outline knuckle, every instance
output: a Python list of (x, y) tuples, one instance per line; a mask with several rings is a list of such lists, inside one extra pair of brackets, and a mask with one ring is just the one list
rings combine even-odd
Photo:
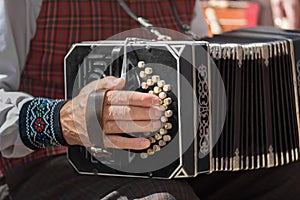
[(114, 120), (117, 115), (116, 111), (117, 112), (118, 111), (115, 106), (110, 106), (110, 107), (107, 114), (108, 115), (110, 120)]
[(108, 103), (112, 101), (113, 91), (108, 91), (105, 96), (104, 104), (107, 104), (105, 105), (110, 104)]
[(140, 94), (139, 97), (140, 101), (143, 102), (143, 103), (148, 105), (149, 97), (149, 95), (147, 94)]
[(108, 114), (110, 115), (110, 119), (115, 120), (121, 119), (128, 118), (130, 112), (131, 112), (129, 107), (123, 106), (115, 106), (114, 108), (113, 106)]
[(126, 133), (129, 132), (129, 128), (131, 123), (127, 122), (122, 122), (120, 123), (121, 127), (120, 127), (122, 131)]
[(130, 107), (128, 107), (128, 118), (132, 119), (133, 117), (134, 115), (135, 117), (136, 112), (134, 108)]
[(143, 109), (141, 113), (143, 113), (144, 116), (148, 118), (152, 118), (150, 117), (154, 116), (154, 112), (152, 108), (145, 108), (147, 109)]
[(111, 104), (116, 104), (114, 103), (118, 102), (119, 97), (117, 96), (119, 96), (117, 92), (112, 92), (110, 98), (110, 100)]
[(107, 112), (108, 117), (109, 119), (113, 119), (114, 116), (112, 115), (114, 115), (113, 112), (114, 114), (113, 109), (114, 108), (110, 107)]
[(121, 92), (119, 91), (120, 92), (115, 92), (113, 96), (113, 102), (117, 104), (128, 104), (129, 100), (128, 102), (128, 95), (126, 93), (128, 92), (123, 93), (125, 92)]
[(113, 123), (109, 121), (105, 121), (107, 122), (103, 123), (103, 128), (102, 128), (105, 133), (109, 133), (113, 131), (112, 130), (113, 124), (112, 126)]
[(130, 117), (132, 110), (131, 108), (126, 106), (122, 106), (120, 110), (120, 116), (124, 118)]
[(104, 106), (102, 118), (102, 123), (107, 120), (111, 118), (111, 107), (109, 106)]

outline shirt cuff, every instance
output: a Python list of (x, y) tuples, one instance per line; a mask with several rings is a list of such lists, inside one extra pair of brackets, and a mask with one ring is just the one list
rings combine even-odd
[(24, 144), (29, 148), (33, 150), (50, 147), (57, 146), (67, 146), (67, 143), (63, 137), (62, 132), (60, 121), (60, 110), (67, 101), (61, 100), (55, 100), (43, 98), (36, 98), (32, 100), (25, 103), (22, 107), (19, 117), (19, 126), (20, 136)]

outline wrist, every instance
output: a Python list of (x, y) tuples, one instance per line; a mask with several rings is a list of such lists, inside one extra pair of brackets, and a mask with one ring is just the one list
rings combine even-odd
[(62, 129), (62, 134), (66, 141), (69, 145), (77, 145), (78, 143), (78, 135), (76, 132), (74, 120), (72, 114), (72, 105), (71, 101), (68, 101), (62, 108), (60, 111), (60, 122)]
[(66, 141), (69, 145), (73, 145), (90, 146), (90, 143), (85, 133), (86, 133), (85, 126), (85, 121), (81, 119), (84, 114), (83, 110), (84, 110), (82, 101), (80, 104), (80, 102), (74, 103), (74, 100), (70, 100), (61, 108), (60, 113), (60, 122), (62, 130), (62, 134)]

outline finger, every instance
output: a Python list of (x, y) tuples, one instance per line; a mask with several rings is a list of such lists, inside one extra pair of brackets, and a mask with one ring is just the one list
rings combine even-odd
[(157, 130), (161, 127), (161, 122), (158, 120), (154, 120), (152, 121), (108, 121), (104, 122), (103, 127), (104, 132), (107, 134), (126, 133), (145, 132), (153, 132)]
[(158, 107), (147, 107), (127, 106), (118, 106), (108, 105), (104, 107), (104, 111), (105, 115), (103, 115), (103, 121), (122, 120), (149, 120), (158, 120), (162, 116), (162, 112), (160, 108)]
[(294, 0), (290, 3), (287, 3), (283, 5), (285, 9), (286, 12), (285, 12), (288, 19), (289, 24), (289, 28), (292, 29), (296, 29), (299, 23), (299, 17), (300, 5), (299, 1), (294, 1)]
[(153, 105), (159, 105), (159, 98), (156, 96), (151, 94), (138, 92), (132, 91), (108, 91), (106, 95), (105, 104), (112, 105), (128, 105), (146, 107), (150, 107)]
[(271, 4), (273, 16), (274, 21), (276, 26), (280, 25), (281, 21), (280, 21), (284, 16), (284, 9), (281, 3), (281, 0), (271, 0)]
[(142, 138), (128, 138), (116, 135), (108, 135), (105, 139), (104, 144), (106, 148), (113, 148), (126, 149), (141, 150), (149, 147), (150, 146), (150, 142), (148, 139)]

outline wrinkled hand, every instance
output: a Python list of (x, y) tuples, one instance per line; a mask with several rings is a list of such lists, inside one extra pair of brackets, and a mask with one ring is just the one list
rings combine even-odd
[(149, 140), (144, 138), (130, 138), (119, 135), (123, 133), (146, 132), (151, 132), (159, 129), (161, 126), (160, 118), (162, 113), (158, 107), (159, 103), (158, 97), (150, 94), (131, 91), (118, 91), (124, 86), (125, 82), (123, 79), (118, 79), (114, 77), (107, 77), (93, 82), (92, 82), (84, 87), (78, 95), (63, 106), (60, 112), (60, 118), (63, 135), (68, 144), (73, 145), (81, 145), (89, 147), (91, 143), (88, 137), (85, 120), (87, 99), (90, 93), (96, 90), (103, 89), (109, 89), (105, 96), (102, 120), (102, 127), (104, 134), (103, 138), (105, 147), (119, 148), (124, 149), (136, 149), (134, 150), (144, 149), (150, 146)]
[(280, 24), (283, 25), (282, 23), (284, 18), (286, 18), (288, 23), (288, 27), (285, 28), (291, 29), (295, 29), (300, 28), (300, 18), (299, 20), (300, 14), (300, 0), (271, 0), (271, 5), (273, 14), (273, 18), (276, 26), (277, 25), (280, 26)]

